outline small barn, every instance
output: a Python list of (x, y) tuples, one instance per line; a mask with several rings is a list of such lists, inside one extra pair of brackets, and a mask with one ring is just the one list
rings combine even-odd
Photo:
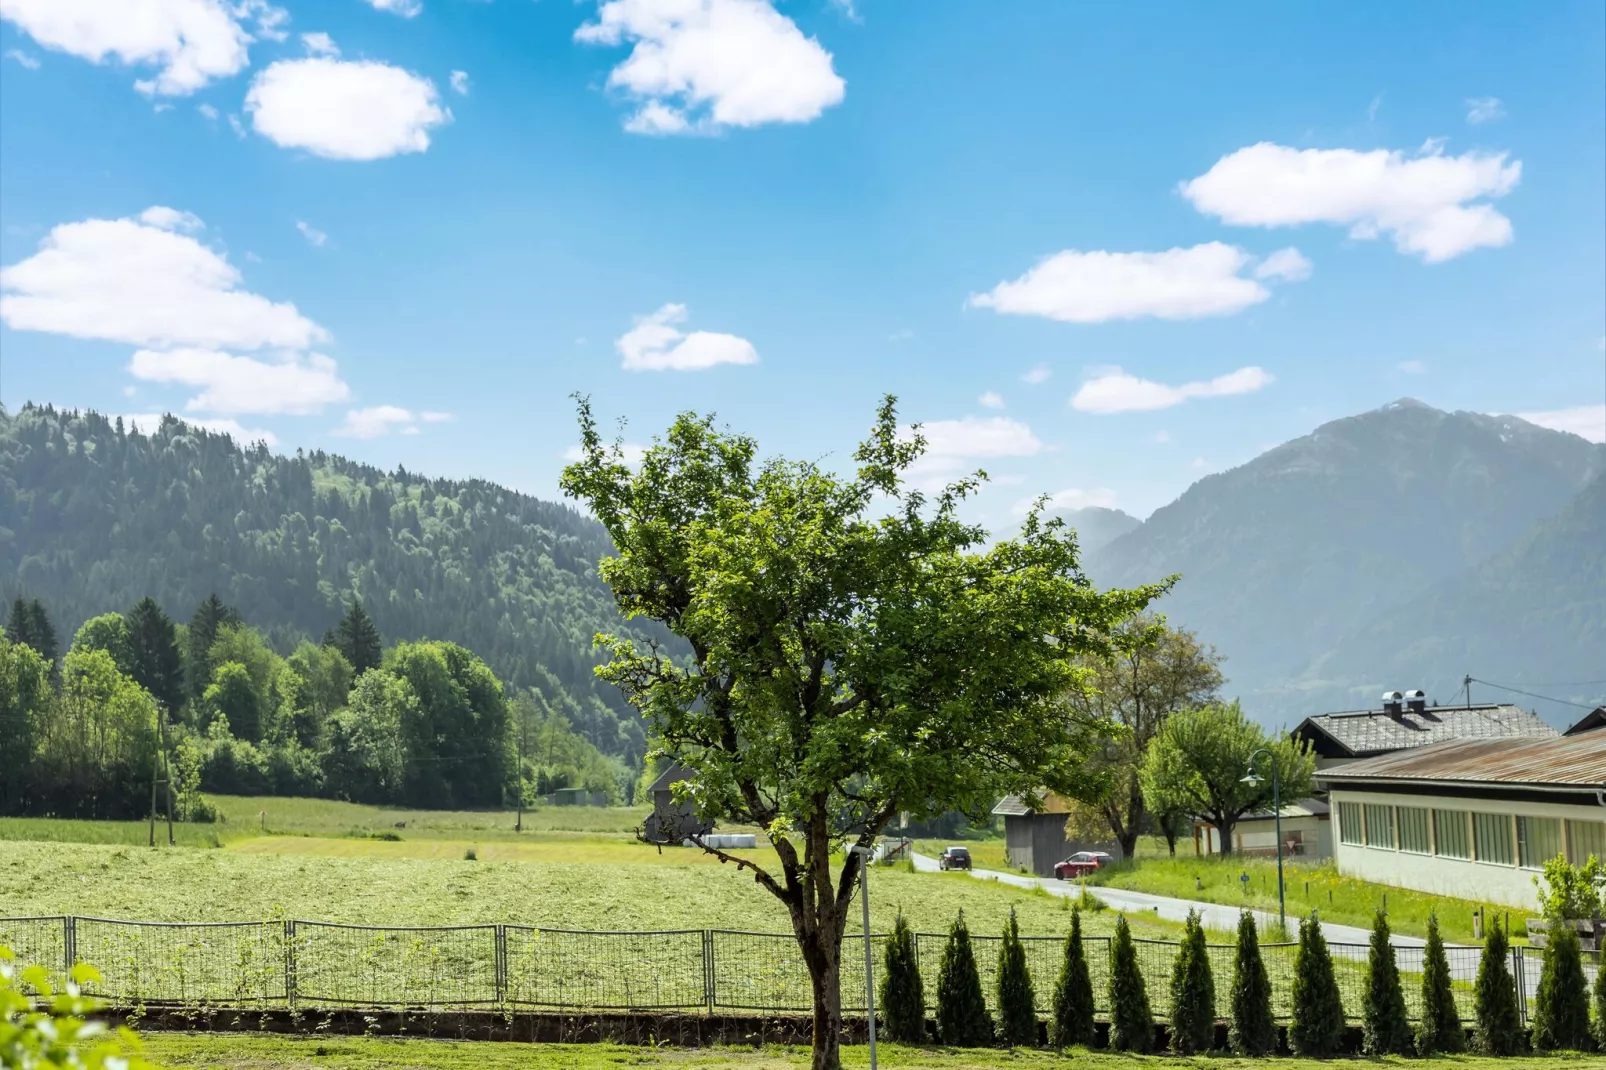
[(692, 835), (702, 835), (712, 830), (713, 824), (699, 819), (689, 804), (676, 802), (673, 797), (673, 785), (695, 777), (694, 771), (677, 763), (672, 765), (653, 781), (649, 790), (654, 809), (645, 822), (644, 835), (648, 842), (664, 844), (679, 844)]
[(1103, 851), (1120, 858), (1119, 847), (1108, 843), (1085, 843), (1067, 839), (1065, 828), (1070, 809), (1068, 801), (1055, 793), (1045, 792), (1035, 806), (1024, 796), (1008, 795), (992, 809), (993, 815), (1003, 818), (1005, 837), (1005, 852), (1008, 863), (1038, 876), (1054, 876), (1054, 865), (1077, 852), (1087, 850)]

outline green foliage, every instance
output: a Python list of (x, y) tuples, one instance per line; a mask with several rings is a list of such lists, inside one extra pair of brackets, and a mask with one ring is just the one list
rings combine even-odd
[(140, 599), (127, 616), (131, 678), (173, 714), (183, 705), (185, 695), (181, 654), (178, 646), (175, 625), (153, 598), (147, 596)]
[(900, 910), (884, 952), (883, 974), (879, 987), (879, 1007), (887, 1039), (908, 1044), (925, 1042), (926, 1005), (912, 928)]
[(1424, 1056), (1442, 1053), (1454, 1054), (1463, 1051), (1466, 1045), (1465, 1032), (1453, 996), (1451, 975), (1436, 915), (1430, 915), (1426, 945), (1424, 951), (1421, 996), (1422, 1009), (1414, 1040), (1417, 1053)]
[(1129, 926), (1123, 915), (1117, 918), (1115, 933), (1111, 943), (1108, 982), (1108, 996), (1110, 1020), (1109, 1044), (1112, 1049), (1140, 1053), (1149, 1052), (1153, 1048), (1155, 1036), (1154, 1022), (1144, 980), (1138, 964)]
[(961, 1047), (981, 1047), (993, 1043), (993, 1023), (985, 1004), (982, 986), (962, 910), (950, 929), (939, 966), (936, 1022), (939, 1039), (946, 1045)]
[(1232, 1049), (1240, 1055), (1258, 1057), (1271, 1054), (1276, 1047), (1277, 1033), (1271, 1002), (1271, 986), (1258, 941), (1258, 931), (1253, 915), (1247, 910), (1240, 912), (1230, 1003), (1229, 1039)]
[(50, 684), (51, 669), (40, 655), (30, 647), (0, 636), (0, 731), (7, 744), (0, 749), (0, 812), (14, 812), (20, 808), (28, 790), (35, 736), (40, 730), (53, 694)]
[(285, 712), (289, 719), (279, 727), (303, 746), (313, 746), (323, 738), (324, 727), (335, 712), (346, 705), (354, 680), (351, 664), (334, 648), (303, 641), (285, 661), (286, 669), (295, 676), (294, 696)]
[(148, 811), (150, 778), (156, 747), (157, 707), (149, 694), (133, 680), (120, 673), (110, 654), (102, 650), (74, 648), (64, 659), (59, 690), (38, 710), (33, 735), (34, 752), (29, 763), (28, 788), (19, 808), (28, 811), (111, 818), (141, 817)]
[(383, 645), (381, 635), (360, 601), (354, 601), (325, 643), (339, 651), (357, 675), (379, 666), (381, 662)]
[(1182, 938), (1174, 961), (1170, 985), (1170, 994), (1172, 1011), (1170, 1036), (1172, 1049), (1179, 1054), (1194, 1054), (1210, 1050), (1214, 1045), (1215, 1021), (1215, 987), (1209, 959), (1205, 933), (1198, 913), (1190, 908)]
[(241, 618), (237, 611), (223, 603), (215, 591), (199, 604), (191, 620), (186, 637), (187, 649), (187, 680), (192, 698), (200, 698), (212, 676), (214, 669), (211, 652), (221, 627), (241, 624)]
[(225, 661), (217, 666), (202, 698), (205, 708), (222, 717), (233, 737), (255, 743), (261, 740), (263, 735), (263, 710), (264, 696), (260, 694), (248, 669), (238, 661)]
[(43, 604), (39, 598), (28, 600), (19, 595), (13, 602), (5, 629), (5, 638), (13, 643), (26, 646), (34, 650), (54, 672), (59, 651), (56, 632)]
[(1050, 1043), (1055, 1049), (1077, 1044), (1089, 1046), (1094, 1042), (1095, 996), (1082, 937), (1081, 910), (1073, 905), (1070, 931), (1064, 946), (1062, 965), (1055, 988), (1053, 1017), (1050, 1030)]
[(84, 650), (105, 650), (123, 675), (131, 675), (133, 670), (133, 657), (126, 618), (121, 613), (106, 613), (87, 620), (80, 627), (74, 637), (71, 649)]
[(1533, 878), (1538, 892), (1540, 911), (1550, 922), (1593, 919), (1606, 914), (1606, 863), (1592, 855), (1582, 864), (1572, 864), (1561, 854), (1545, 863), (1543, 874)]
[(333, 714), (327, 724), (326, 786), (337, 797), (366, 802), (388, 802), (402, 797), (406, 766), (401, 725), (418, 721), (418, 698), (407, 681), (377, 668), (361, 675), (351, 691), (349, 705)]
[(1549, 928), (1531, 1022), (1533, 1046), (1538, 1050), (1587, 1050), (1592, 1040), (1589, 1016), (1588, 982), (1583, 967), (1578, 933), (1570, 925), (1553, 922)]
[(1341, 1045), (1345, 1028), (1344, 1015), (1330, 953), (1315, 913), (1301, 921), (1291, 994), (1292, 1010), (1288, 1033), (1289, 1045), (1295, 1054), (1325, 1059), (1336, 1053)]
[[(102, 1022), (88, 1018), (102, 1007), (101, 1002), (82, 994), (82, 987), (100, 978), (90, 966), (78, 965), (59, 988), (45, 968), (35, 965), (18, 968), (10, 949), (0, 944), (0, 1066), (16, 1070), (155, 1070), (139, 1054), (139, 1040), (127, 1027), (111, 1033)], [(31, 999), (24, 989), (34, 993)]]
[(1214, 704), (1176, 713), (1165, 720), (1144, 757), (1141, 780), (1147, 805), (1156, 812), (1183, 811), (1207, 818), (1219, 832), (1223, 853), (1231, 853), (1233, 827), (1244, 814), (1270, 805), (1274, 787), (1267, 761), (1251, 767), (1254, 754), (1263, 747), (1269, 749), (1278, 773), (1281, 799), (1299, 799), (1311, 790), (1314, 756), (1288, 737), (1272, 738), (1260, 724), (1246, 717), (1236, 701), (1228, 705)]
[(1514, 980), (1509, 968), (1510, 954), (1507, 934), (1500, 925), (1494, 924), (1487, 935), (1475, 983), (1474, 1003), (1476, 1022), (1474, 1039), (1477, 1050), (1486, 1055), (1511, 1055), (1520, 1052), (1523, 1046), (1523, 1035)]
[(1606, 968), (1597, 968), (1596, 978), (1593, 988), (1594, 1035), (1597, 1046), (1606, 1051)]
[(442, 808), (499, 805), (516, 769), (510, 721), (501, 684), (477, 656), (456, 644), (443, 642), (400, 643), (386, 654), (384, 670), (406, 683), (418, 700), (401, 711), (400, 733), (404, 759), (404, 800)]
[(1380, 909), (1376, 912), (1370, 942), (1366, 989), (1363, 1002), (1363, 1052), (1372, 1056), (1408, 1054), (1413, 1050), (1413, 1040), (1386, 913)]
[(1037, 1021), (1035, 1011), (1035, 996), (1015, 914), (1012, 910), (1004, 929), (999, 948), (996, 975), (999, 1014), (998, 1035), (1008, 1046), (1035, 1046), (1037, 1039)]

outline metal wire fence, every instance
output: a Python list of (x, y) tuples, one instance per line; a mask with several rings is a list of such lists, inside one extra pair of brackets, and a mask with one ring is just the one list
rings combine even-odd
[[(577, 1010), (737, 1010), (804, 1014), (812, 1008), (810, 977), (798, 944), (790, 934), (711, 930), (624, 932), (559, 930), (512, 924), (439, 927), (376, 927), (292, 920), (228, 923), (154, 923), (75, 917), (0, 918), (0, 941), (21, 960), (63, 969), (78, 961), (94, 964), (102, 975), (94, 993), (122, 1004), (257, 1008), (327, 1006), (419, 1010), (489, 1007)], [(1038, 1012), (1049, 1014), (1066, 947), (1062, 936), (1022, 936)], [(1170, 1014), (1170, 979), (1177, 950), (1175, 942), (1135, 939), (1137, 959), (1154, 1013), (1162, 1019)], [(1362, 943), (1328, 944), (1346, 1015), (1355, 1020), (1362, 1011), (1369, 948)], [(1274, 1014), (1288, 1018), (1296, 949), (1294, 944), (1262, 944), (1261, 953), (1272, 985)], [(845, 936), (840, 977), (842, 1008), (851, 1014), (866, 1009), (862, 935)], [(1453, 991), (1463, 1019), (1470, 1022), (1481, 947), (1446, 946)], [(915, 949), (929, 1004), (934, 1002), (946, 934), (916, 934)], [(1422, 947), (1395, 947), (1408, 1010), (1413, 1019), (1421, 1012)], [(1219, 1016), (1227, 1016), (1236, 952), (1233, 945), (1208, 946)], [(1536, 996), (1542, 952), (1521, 946), (1512, 950), (1511, 969), (1525, 1008)], [(1100, 1012), (1105, 1013), (1110, 939), (1091, 935), (1082, 942)], [(995, 1009), (999, 936), (972, 935), (973, 952), (990, 1008)], [(879, 975), (887, 937), (872, 933), (872, 954)], [(1590, 978), (1601, 968), (1599, 953), (1586, 953)]]

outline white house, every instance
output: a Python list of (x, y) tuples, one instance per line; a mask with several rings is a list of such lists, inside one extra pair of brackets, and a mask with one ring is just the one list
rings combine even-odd
[[(1324, 800), (1309, 798), (1283, 804), (1279, 818), (1285, 856), (1309, 859), (1324, 859), (1332, 856), (1332, 837), (1329, 804)], [(1248, 855), (1277, 855), (1278, 820), (1269, 807), (1262, 811), (1247, 814), (1233, 826), (1234, 853)], [(1195, 854), (1208, 855), (1221, 853), (1220, 833), (1208, 822), (1201, 819), (1194, 822)]]
[(1561, 853), (1580, 863), (1590, 855), (1606, 858), (1606, 731), (1598, 728), (1550, 738), (1508, 738), (1455, 741), (1397, 751), (1320, 770), (1316, 778), (1331, 794), (1337, 867), (1344, 875), (1433, 893), (1488, 900), (1531, 909), (1537, 904), (1533, 878), (1548, 860)]

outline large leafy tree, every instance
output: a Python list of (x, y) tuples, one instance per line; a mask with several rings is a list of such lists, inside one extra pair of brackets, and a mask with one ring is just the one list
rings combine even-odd
[[(1229, 705), (1214, 704), (1171, 715), (1156, 733), (1141, 769), (1144, 795), (1154, 810), (1182, 809), (1205, 818), (1218, 830), (1223, 854), (1232, 854), (1232, 829), (1245, 814), (1268, 808), (1274, 795), (1270, 761), (1276, 761), (1281, 800), (1286, 803), (1310, 792), (1315, 761), (1308, 751), (1286, 737), (1273, 739), (1261, 725), (1248, 719), (1236, 702)], [(1257, 750), (1269, 749), (1272, 757), (1253, 761)]]
[(165, 707), (171, 715), (181, 707), (185, 696), (182, 661), (177, 641), (175, 625), (153, 598), (147, 596), (139, 600), (127, 616), (131, 677)]
[(1139, 834), (1144, 830), (1148, 811), (1141, 784), (1140, 771), (1144, 755), (1165, 718), (1178, 711), (1199, 706), (1213, 699), (1223, 682), (1219, 655), (1188, 630), (1172, 628), (1149, 615), (1129, 621), (1120, 629), (1130, 641), (1114, 649), (1108, 656), (1089, 659), (1090, 686), (1072, 691), (1068, 700), (1085, 716), (1110, 720), (1126, 729), (1109, 741), (1098, 759), (1109, 773), (1110, 789), (1098, 808), (1125, 857), (1132, 857)]
[(679, 789), (704, 817), (761, 827), (776, 850), (774, 863), (703, 848), (746, 870), (784, 906), (812, 980), (815, 1070), (839, 1066), (841, 939), (859, 877), (860, 855), (838, 853), (844, 845), (867, 846), (897, 812), (921, 819), (955, 809), (980, 814), (1001, 793), (1070, 788), (1088, 754), (1111, 727), (1074, 710), (1063, 698), (1086, 685), (1081, 659), (1106, 654), (1123, 640), (1119, 628), (1164, 589), (1100, 592), (1081, 574), (1074, 537), (1059, 523), (1030, 512), (1018, 537), (983, 548), (985, 532), (958, 519), (958, 508), (979, 480), (963, 479), (932, 498), (904, 486), (905, 474), (925, 448), (920, 435), (901, 431), (889, 397), (849, 476), (778, 458), (759, 463), (754, 439), (716, 429), (712, 418), (683, 414), (632, 470), (618, 446), (605, 446), (586, 402), (579, 403), (582, 458), (562, 473), (564, 493), (589, 505), (619, 550), (599, 566), (625, 616), (657, 619), (690, 645), (690, 657), (676, 660), (654, 645), (604, 637), (612, 660), (600, 669), (645, 716), (662, 753), (695, 772)]

